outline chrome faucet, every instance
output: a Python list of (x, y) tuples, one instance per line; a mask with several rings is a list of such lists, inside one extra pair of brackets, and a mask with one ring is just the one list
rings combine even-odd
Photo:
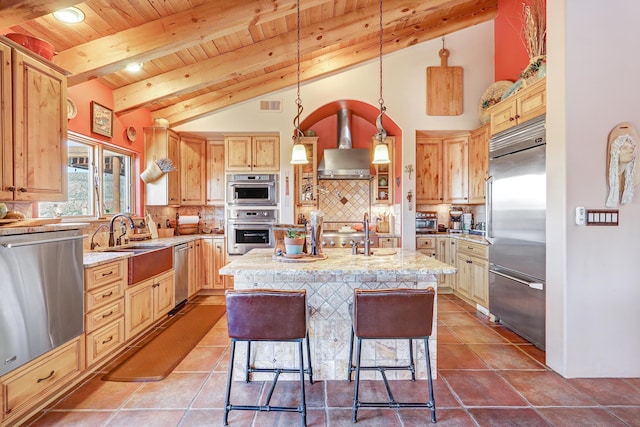
[(109, 227), (109, 239), (108, 246), (112, 248), (115, 244), (114, 233), (114, 222), (116, 218), (120, 217), (127, 218), (130, 224), (130, 227), (132, 230), (135, 229), (135, 224), (132, 218), (130, 213), (119, 213), (114, 215), (111, 219)]
[(364, 255), (369, 257), (370, 253), (370, 246), (371, 242), (370, 240), (369, 219), (369, 214), (365, 211), (363, 225), (363, 229), (365, 234), (364, 241)]
[(99, 230), (103, 228), (107, 228), (108, 227), (104, 224), (100, 224), (94, 232), (91, 238), (90, 249), (90, 250), (94, 250), (96, 247), (101, 246), (96, 242), (94, 242), (94, 239)]

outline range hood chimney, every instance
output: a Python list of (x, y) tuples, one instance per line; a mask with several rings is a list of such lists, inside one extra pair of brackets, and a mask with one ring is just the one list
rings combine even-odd
[(351, 121), (351, 111), (344, 108), (337, 111), (337, 142), (338, 148), (324, 149), (323, 157), (318, 166), (318, 179), (371, 179), (370, 168), (370, 156), (369, 149), (365, 148), (352, 148)]

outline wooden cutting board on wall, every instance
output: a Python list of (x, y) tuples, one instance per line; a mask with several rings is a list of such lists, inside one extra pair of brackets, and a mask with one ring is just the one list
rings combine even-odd
[(450, 67), (448, 65), (449, 50), (443, 48), (439, 52), (441, 63), (440, 67), (427, 67), (426, 73), (427, 85), (426, 91), (427, 107), (427, 115), (438, 116), (446, 116), (461, 115), (463, 111), (463, 68), (458, 66)]

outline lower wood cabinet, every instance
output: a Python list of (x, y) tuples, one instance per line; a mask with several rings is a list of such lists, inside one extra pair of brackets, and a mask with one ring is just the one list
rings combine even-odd
[(395, 237), (380, 237), (379, 240), (378, 247), (383, 248), (398, 248), (399, 240), (399, 238)]
[[(448, 237), (436, 237), (436, 259), (452, 266), (455, 266), (455, 262), (456, 244), (455, 240)], [(455, 274), (442, 274), (438, 276), (438, 293), (450, 293), (454, 287), (454, 280), (456, 276)]]
[(456, 264), (458, 279), (456, 287), (456, 291), (469, 302), (476, 303), (488, 308), (489, 301), (488, 288), (488, 270), (489, 266), (488, 257), (488, 249), (486, 245), (464, 241), (459, 241), (458, 245), (456, 259)]
[(416, 237), (416, 250), (428, 256), (432, 257), (436, 257), (436, 236), (432, 237)]
[(172, 269), (152, 278), (128, 287), (125, 292), (125, 340), (129, 340), (145, 330), (175, 307), (174, 282), (174, 270)]
[(219, 270), (225, 265), (226, 253), (224, 236), (217, 236), (215, 237), (203, 237), (201, 245), (202, 257), (202, 270), (203, 274), (202, 289), (226, 289), (224, 277), (219, 274)]

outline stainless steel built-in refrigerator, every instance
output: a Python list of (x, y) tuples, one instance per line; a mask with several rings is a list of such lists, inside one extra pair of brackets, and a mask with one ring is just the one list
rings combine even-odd
[(500, 322), (540, 348), (545, 349), (545, 258), (546, 250), (545, 227), (546, 198), (545, 141), (545, 122), (542, 116), (511, 129), (500, 133), (491, 138), (489, 152), (489, 178), (487, 182), (487, 236), (491, 244), (489, 248), (489, 310)]

